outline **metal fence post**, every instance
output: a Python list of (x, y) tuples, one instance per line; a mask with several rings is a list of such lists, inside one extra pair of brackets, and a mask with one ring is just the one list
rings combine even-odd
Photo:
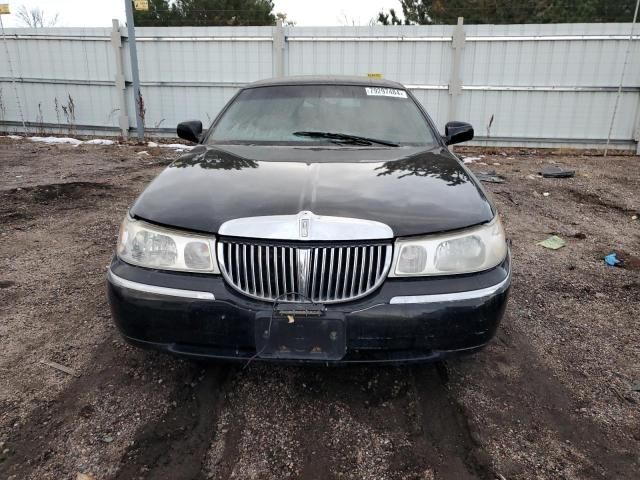
[(113, 28), (111, 34), (111, 41), (114, 51), (116, 70), (115, 85), (118, 92), (119, 108), (120, 114), (118, 117), (118, 123), (123, 137), (127, 139), (129, 127), (129, 118), (127, 114), (126, 99), (126, 88), (123, 67), (122, 48), (121, 33), (118, 19), (113, 19), (112, 22)]
[(636, 155), (640, 155), (640, 100), (639, 98), (638, 104), (635, 123), (635, 128), (633, 132), (633, 137), (632, 137), (636, 142)]
[(285, 40), (283, 23), (281, 19), (278, 19), (276, 25), (273, 30), (273, 73), (274, 77), (280, 77), (284, 76), (284, 56)]
[(134, 99), (136, 114), (137, 137), (142, 140), (144, 137), (144, 122), (142, 110), (142, 98), (140, 92), (140, 85), (137, 53), (135, 33), (135, 28), (133, 14), (133, 9), (132, 0), (125, 0), (126, 18), (128, 34), (128, 41), (131, 63), (132, 80), (134, 92)]
[(448, 121), (456, 120), (458, 101), (462, 91), (462, 81), (460, 77), (460, 70), (462, 51), (466, 39), (463, 23), (463, 17), (458, 17), (458, 21), (453, 33), (451, 46), (453, 51), (451, 66), (450, 80), (448, 85), (449, 103)]

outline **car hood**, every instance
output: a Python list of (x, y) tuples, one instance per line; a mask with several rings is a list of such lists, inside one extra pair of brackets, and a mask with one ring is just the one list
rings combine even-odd
[(406, 236), (454, 230), (486, 222), (494, 217), (493, 209), (479, 183), (465, 167), (448, 151), (439, 147), (431, 150), (410, 147), (390, 148), (352, 148), (227, 145), (223, 146), (198, 146), (165, 169), (138, 198), (130, 211), (133, 216), (159, 224), (215, 234), (224, 222), (238, 218), (277, 215), (295, 215), (302, 211), (310, 211), (317, 215), (354, 218), (378, 221), (390, 226), (396, 236)]

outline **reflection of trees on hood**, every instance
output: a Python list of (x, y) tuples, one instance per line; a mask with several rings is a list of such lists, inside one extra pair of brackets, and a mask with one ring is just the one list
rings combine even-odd
[(454, 159), (443, 159), (430, 155), (426, 156), (418, 155), (400, 160), (388, 161), (375, 169), (379, 171), (377, 176), (382, 176), (396, 174), (398, 179), (410, 176), (431, 177), (439, 178), (447, 182), (449, 186), (461, 185), (470, 181), (470, 177), (458, 164)]
[(207, 150), (205, 151), (200, 151), (187, 154), (173, 162), (171, 165), (172, 168), (183, 168), (197, 166), (208, 169), (241, 170), (247, 168), (258, 168), (258, 162), (218, 151), (214, 150)]

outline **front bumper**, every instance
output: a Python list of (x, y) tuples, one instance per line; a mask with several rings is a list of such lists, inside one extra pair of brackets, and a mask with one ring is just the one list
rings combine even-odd
[[(327, 305), (327, 311), (342, 315), (345, 321), (347, 353), (340, 361), (320, 363), (406, 363), (438, 360), (451, 355), (474, 352), (484, 347), (494, 335), (505, 310), (511, 279), (510, 255), (502, 264), (490, 271), (453, 277), (387, 279), (379, 289), (365, 298), (350, 302)], [(271, 304), (245, 297), (226, 285), (219, 275), (189, 274), (148, 269), (132, 266), (114, 257), (108, 275), (108, 295), (114, 321), (126, 340), (138, 346), (157, 349), (191, 357), (246, 361), (256, 356), (255, 339), (256, 315), (271, 309)]]

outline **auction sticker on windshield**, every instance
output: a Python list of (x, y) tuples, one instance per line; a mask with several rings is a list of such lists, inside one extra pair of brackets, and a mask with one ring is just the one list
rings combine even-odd
[(396, 89), (381, 87), (365, 87), (366, 93), (369, 96), (383, 96), (399, 98), (407, 98), (407, 94), (405, 90)]

